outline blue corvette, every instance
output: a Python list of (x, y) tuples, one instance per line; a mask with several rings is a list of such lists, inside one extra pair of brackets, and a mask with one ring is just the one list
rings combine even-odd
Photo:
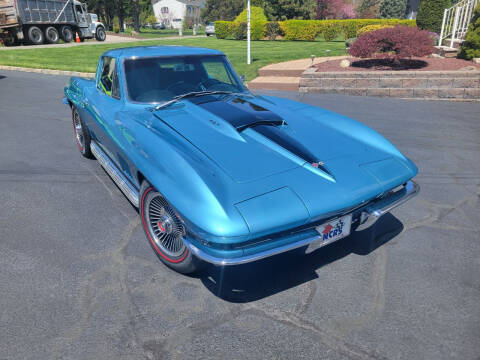
[(161, 261), (179, 272), (195, 272), (204, 261), (219, 265), (242, 264), (308, 245), (322, 246), (369, 227), (381, 216), (415, 195), (420, 188), (412, 179), (417, 173), (417, 167), (377, 132), (353, 120), (323, 109), (276, 97), (253, 95), (246, 89), (224, 54), (215, 50), (189, 47), (161, 46), (110, 50), (100, 57), (95, 81), (72, 77), (66, 89), (64, 102), (71, 107), (76, 142), (82, 155), (88, 158), (96, 158), (130, 201), (137, 207), (148, 240)]

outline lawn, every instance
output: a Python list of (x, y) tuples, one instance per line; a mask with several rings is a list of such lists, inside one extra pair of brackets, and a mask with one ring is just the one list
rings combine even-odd
[(6, 65), (24, 67), (89, 72), (95, 72), (98, 59), (102, 53), (109, 49), (131, 46), (162, 45), (179, 45), (212, 48), (221, 50), (227, 55), (239, 74), (244, 74), (247, 80), (251, 80), (258, 75), (258, 69), (268, 64), (297, 59), (308, 58), (313, 54), (318, 57), (325, 56), (341, 55), (345, 54), (345, 45), (343, 41), (326, 42), (321, 39), (313, 42), (275, 41), (252, 41), (252, 65), (246, 65), (246, 41), (224, 40), (213, 38), (200, 37), (198, 38), (171, 39), (114, 44), (95, 44), (83, 46), (59, 48), (50, 48), (0, 51), (0, 65)]

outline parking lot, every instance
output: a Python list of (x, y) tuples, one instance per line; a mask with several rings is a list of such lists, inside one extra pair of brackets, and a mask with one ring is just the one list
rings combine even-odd
[(285, 254), (251, 264), (226, 268), (209, 266), (200, 274), (190, 277), (178, 274), (165, 267), (154, 255), (141, 229), (138, 214), (97, 162), (81, 157), (75, 145), (69, 109), (61, 101), (67, 77), (0, 71), (0, 359), (416, 359), (480, 359), (480, 103), (424, 101), (290, 93), (276, 94), (324, 107), (354, 118), (372, 127), (388, 138), (419, 167), (420, 195), (380, 220), (374, 228), (361, 232), (307, 255)]

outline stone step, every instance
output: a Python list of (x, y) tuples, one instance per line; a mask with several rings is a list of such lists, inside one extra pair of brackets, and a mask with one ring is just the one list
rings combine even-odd
[(271, 69), (261, 68), (263, 69), (259, 69), (259, 76), (266, 77), (264, 76), (281, 77), (300, 77), (304, 71), (303, 69), (294, 69), (288, 70), (290, 69)]
[(315, 69), (308, 69), (302, 74), (302, 78), (374, 78), (378, 79), (389, 78), (428, 78), (432, 77), (437, 78), (442, 78), (446, 77), (455, 78), (473, 78), (480, 79), (480, 71), (473, 70), (459, 71), (383, 71), (379, 72), (361, 71), (329, 72), (314, 72)]
[(247, 84), (250, 89), (275, 90), (294, 91), (298, 91), (299, 87), (300, 77), (287, 77), (265, 76), (259, 76)]
[(448, 46), (435, 46), (435, 54), (448, 58), (455, 58), (457, 55), (459, 51), (459, 49), (457, 48), (452, 48)]
[(449, 99), (466, 100), (471, 100), (480, 101), (480, 88), (334, 88), (312, 87), (301, 87), (299, 92), (306, 92), (328, 94), (335, 94), (359, 96), (393, 97), (396, 98), (421, 99), (438, 99), (445, 100)]
[(338, 88), (367, 88), (371, 89), (380, 88), (396, 88), (400, 89), (405, 88), (419, 89), (428, 88), (480, 88), (480, 77), (441, 77), (437, 78), (431, 77), (412, 77), (404, 78), (400, 77), (388, 78), (307, 78), (301, 77), (299, 84), (300, 89), (305, 87), (310, 88), (327, 88), (331, 89)]

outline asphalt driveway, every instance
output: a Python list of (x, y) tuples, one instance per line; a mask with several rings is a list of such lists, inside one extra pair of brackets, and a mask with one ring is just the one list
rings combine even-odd
[[(421, 195), (380, 220), (373, 229), (356, 234), (306, 256), (283, 255), (252, 264), (229, 268), (209, 267), (197, 277), (178, 275), (162, 265), (152, 252), (139, 224), (138, 214), (96, 162), (82, 158), (75, 147), (69, 110), (61, 102), (64, 77), (3, 71), (0, 77), (0, 359), (415, 359), (480, 359), (480, 104), (474, 103), (420, 101), (307, 94), (299, 100), (328, 108), (368, 124), (387, 137), (420, 167)], [(300, 98), (298, 93), (280, 93), (291, 98)]]

